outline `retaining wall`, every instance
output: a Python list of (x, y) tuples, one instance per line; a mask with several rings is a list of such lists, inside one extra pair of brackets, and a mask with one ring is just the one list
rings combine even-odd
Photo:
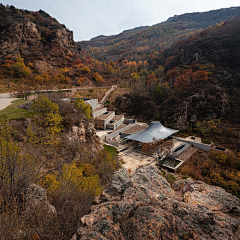
[(97, 111), (93, 112), (95, 111), (92, 112), (93, 118), (95, 118), (101, 115), (106, 112), (107, 112), (107, 108), (103, 108), (103, 109), (98, 110), (100, 111)]
[(125, 127), (118, 130), (112, 133), (107, 135), (105, 139), (106, 139), (106, 141), (109, 139), (116, 137), (120, 134), (119, 133), (129, 129), (137, 125), (136, 124), (135, 122), (134, 124), (130, 124)]
[(181, 139), (175, 138), (179, 141), (184, 142), (185, 142), (190, 144), (202, 150), (206, 151), (210, 151), (212, 146), (212, 144), (208, 145), (210, 144), (196, 143), (197, 142)]

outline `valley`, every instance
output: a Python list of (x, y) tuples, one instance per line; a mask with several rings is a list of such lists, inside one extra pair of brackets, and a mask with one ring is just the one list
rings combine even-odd
[(126, 240), (139, 239), (239, 239), (240, 233), (240, 56), (240, 7), (236, 7), (178, 15), (158, 24), (126, 30), (116, 35), (108, 36), (100, 35), (88, 41), (74, 41), (73, 32), (45, 11), (22, 10), (12, 6), (0, 4), (0, 233), (1, 239), (86, 239)]

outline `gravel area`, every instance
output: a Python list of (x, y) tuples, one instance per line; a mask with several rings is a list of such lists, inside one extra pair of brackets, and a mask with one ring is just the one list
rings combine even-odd
[(1, 93), (0, 96), (0, 110), (4, 109), (5, 108), (10, 105), (12, 101), (17, 100), (19, 99), (17, 98), (12, 98), (10, 94), (11, 93)]

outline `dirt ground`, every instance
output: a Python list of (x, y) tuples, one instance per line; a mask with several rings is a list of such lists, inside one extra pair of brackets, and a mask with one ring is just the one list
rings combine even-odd
[(152, 165), (156, 164), (155, 158), (149, 157), (149, 156), (133, 151), (135, 152), (133, 152), (121, 157), (124, 162), (124, 164), (122, 166), (127, 169), (129, 169), (134, 172), (135, 171), (140, 167), (148, 165)]
[(109, 102), (111, 103), (115, 101), (118, 96), (122, 96), (124, 93), (128, 93), (132, 91), (132, 89), (128, 88), (120, 88), (119, 86), (116, 90), (111, 93), (109, 98), (108, 99)]
[(76, 97), (85, 98), (89, 98), (98, 99), (99, 102), (104, 96), (106, 91), (107, 91), (111, 88), (100, 88), (98, 89), (91, 89), (77, 90), (77, 93), (73, 96)]

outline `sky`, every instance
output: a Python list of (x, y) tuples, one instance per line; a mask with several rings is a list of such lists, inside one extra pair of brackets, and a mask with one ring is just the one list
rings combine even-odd
[(73, 31), (75, 41), (88, 40), (99, 35), (112, 35), (117, 34), (125, 30), (141, 26), (150, 26), (165, 21), (170, 17), (186, 13), (195, 12), (202, 12), (216, 9), (240, 6), (240, 0), (159, 0), (70, 0), (0, 0), (1, 3), (5, 5), (12, 5), (21, 9), (25, 9), (33, 11), (37, 11), (41, 9), (48, 13), (69, 29)]

